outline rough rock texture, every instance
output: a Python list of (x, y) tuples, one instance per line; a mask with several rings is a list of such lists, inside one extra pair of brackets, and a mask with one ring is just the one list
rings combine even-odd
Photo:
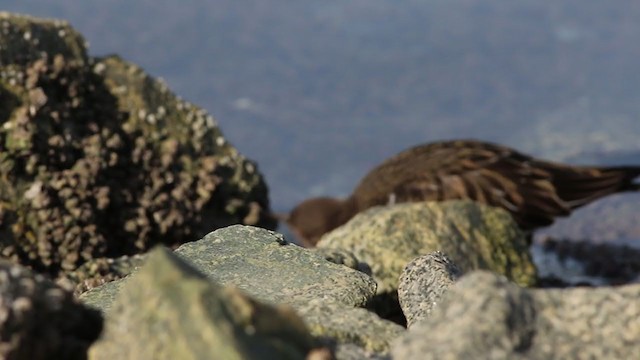
[(54, 284), (40, 275), (33, 274), (30, 270), (4, 260), (0, 260), (0, 359), (86, 359), (88, 346), (97, 339), (102, 329), (102, 318), (99, 312), (84, 306), (75, 301), (71, 292)]
[(302, 359), (313, 347), (313, 341), (303, 322), (290, 307), (274, 308), (251, 299), (235, 288), (218, 286), (209, 281), (179, 257), (163, 247), (150, 254), (146, 263), (121, 290), (112, 310), (108, 315), (103, 336), (90, 350), (90, 359), (239, 359), (254, 358), (277, 359)]
[(74, 269), (89, 259), (139, 253), (158, 243), (174, 245), (198, 238), (215, 228), (235, 223), (274, 227), (276, 222), (265, 214), (269, 206), (266, 186), (254, 163), (247, 160), (226, 142), (213, 118), (201, 109), (176, 97), (163, 83), (150, 77), (141, 69), (116, 57), (94, 59), (87, 55), (83, 38), (65, 22), (0, 13), (0, 172), (0, 253), (5, 257), (53, 275)]
[(85, 263), (75, 270), (68, 272), (62, 277), (56, 280), (57, 283), (74, 288), (74, 295), (78, 296), (83, 293), (93, 288), (115, 280), (120, 279), (132, 273), (135, 269), (143, 264), (146, 259), (147, 254), (140, 254), (142, 255), (124, 256), (116, 258), (104, 258), (92, 259)]
[(467, 201), (413, 203), (373, 208), (359, 214), (346, 224), (323, 237), (318, 244), (319, 248), (340, 249), (350, 251), (361, 261), (371, 265), (373, 277), (378, 282), (378, 294), (395, 292), (398, 286), (398, 279), (405, 266), (416, 257), (440, 250), (448, 255), (463, 272), (475, 269), (487, 269), (505, 275), (519, 284), (530, 285), (535, 282), (536, 271), (528, 253), (528, 246), (524, 236), (508, 213), (502, 210)]
[(317, 248), (311, 248), (310, 250), (326, 259), (326, 260), (336, 264), (347, 266), (349, 268), (360, 271), (368, 275), (371, 275), (371, 269), (369, 265), (365, 263), (358, 260), (353, 253), (343, 250), (339, 249)]
[(370, 277), (360, 272), (328, 262), (323, 258), (303, 248), (285, 241), (281, 234), (259, 228), (235, 225), (212, 232), (201, 241), (184, 244), (177, 249), (176, 253), (188, 259), (197, 268), (211, 279), (222, 284), (232, 284), (261, 300), (277, 303), (288, 303), (292, 305), (306, 305), (309, 301), (320, 298), (327, 303), (333, 302), (355, 307), (365, 306), (374, 294), (376, 285)]
[(407, 321), (407, 327), (409, 328), (415, 323), (429, 316), (447, 290), (455, 283), (462, 274), (460, 270), (444, 253), (438, 251), (433, 253), (419, 257), (414, 260), (407, 265), (401, 275), (398, 290), (398, 298), (403, 312)]
[(540, 277), (544, 280), (555, 279), (567, 284), (610, 285), (624, 284), (640, 280), (640, 250), (636, 244), (633, 248), (627, 244), (605, 243), (596, 243), (586, 240), (579, 240), (544, 238), (534, 244), (531, 250), (534, 259), (538, 265)]
[(298, 307), (297, 310), (309, 328), (311, 333), (325, 340), (329, 345), (338, 344), (351, 344), (356, 345), (365, 351), (369, 351), (376, 354), (384, 354), (389, 352), (391, 341), (404, 332), (404, 328), (390, 321), (382, 319), (370, 311), (360, 308), (355, 308), (333, 303), (325, 303), (320, 300), (315, 300), (304, 306)]
[[(335, 348), (350, 343), (362, 350), (382, 353), (389, 350), (389, 342), (403, 330), (398, 325), (382, 319), (373, 313), (356, 307), (366, 306), (375, 293), (375, 283), (369, 276), (342, 265), (333, 264), (311, 251), (286, 242), (281, 235), (264, 229), (247, 226), (236, 225), (214, 231), (199, 241), (183, 245), (174, 252), (190, 263), (211, 281), (224, 285), (233, 285), (256, 299), (274, 304), (288, 304), (294, 307), (307, 324), (312, 334)], [(110, 307), (120, 288), (137, 276), (133, 275), (124, 279), (112, 282), (88, 291), (81, 296), (83, 302), (109, 312)]]
[(393, 344), (393, 359), (469, 359), (474, 358), (515, 359), (640, 359), (640, 308), (637, 304), (640, 297), (640, 285), (631, 285), (620, 287), (582, 288), (543, 290), (523, 289), (509, 282), (503, 277), (485, 271), (477, 271), (462, 277), (448, 292), (439, 306), (430, 317), (417, 324)]
[(373, 352), (362, 349), (362, 348), (352, 344), (339, 344), (335, 350), (334, 355), (336, 360), (389, 360), (391, 359), (390, 355)]

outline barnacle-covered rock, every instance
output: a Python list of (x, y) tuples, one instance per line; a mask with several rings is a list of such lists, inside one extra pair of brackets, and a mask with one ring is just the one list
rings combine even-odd
[(54, 284), (41, 275), (34, 274), (29, 270), (19, 265), (0, 260), (0, 359), (85, 359), (87, 349), (99, 336), (103, 323), (101, 314), (97, 311), (86, 307), (76, 301), (70, 292)]
[(2, 256), (54, 275), (74, 269), (89, 259), (140, 253), (159, 243), (171, 246), (197, 239), (216, 228), (239, 222), (273, 229), (275, 223), (267, 214), (269, 205), (266, 185), (255, 164), (245, 158), (225, 140), (213, 118), (203, 110), (177, 97), (161, 82), (147, 75), (142, 69), (117, 57), (98, 59), (87, 56), (82, 36), (65, 23), (0, 13), (0, 96), (0, 249)]
[(56, 281), (60, 284), (74, 289), (74, 295), (79, 296), (83, 293), (89, 290), (109, 282), (123, 278), (131, 273), (144, 263), (147, 254), (139, 254), (131, 256), (124, 255), (116, 258), (99, 258), (90, 260), (85, 263), (73, 271), (67, 272)]

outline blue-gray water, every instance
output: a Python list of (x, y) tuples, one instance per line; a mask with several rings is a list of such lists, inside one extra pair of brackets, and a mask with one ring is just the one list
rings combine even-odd
[[(176, 93), (213, 113), (229, 140), (247, 156), (257, 161), (269, 184), (274, 208), (282, 212), (310, 195), (348, 193), (366, 171), (384, 158), (411, 145), (437, 139), (473, 137), (503, 143), (534, 154), (558, 160), (615, 162), (619, 159), (640, 163), (640, 70), (640, 2), (629, 0), (406, 0), (366, 0), (309, 2), (281, 0), (100, 0), (23, 0), (6, 3), (2, 0), (0, 9), (68, 20), (88, 38), (92, 55), (116, 53), (144, 67), (151, 74), (164, 78)], [(640, 225), (632, 225), (614, 237), (640, 237)], [(628, 200), (624, 215), (637, 220), (638, 205), (629, 209)], [(624, 223), (626, 219), (606, 208), (600, 212)], [(574, 235), (569, 225), (564, 233)]]

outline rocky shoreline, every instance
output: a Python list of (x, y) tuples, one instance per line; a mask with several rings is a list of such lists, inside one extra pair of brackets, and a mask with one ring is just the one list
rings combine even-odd
[(321, 239), (316, 250), (299, 247), (273, 231), (266, 184), (256, 166), (228, 143), (210, 115), (171, 93), (165, 85), (119, 57), (93, 58), (87, 54), (83, 38), (65, 22), (0, 13), (0, 138), (0, 357), (14, 359), (212, 359), (486, 359), (640, 358), (639, 284), (635, 284), (640, 265), (636, 252), (603, 245), (548, 240), (539, 249), (582, 264), (587, 275), (605, 278), (600, 287), (575, 287), (566, 279), (556, 279), (531, 255), (529, 240), (505, 211), (465, 201), (407, 204), (371, 208)]

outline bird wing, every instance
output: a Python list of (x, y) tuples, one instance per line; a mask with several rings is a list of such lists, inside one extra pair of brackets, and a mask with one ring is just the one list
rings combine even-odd
[(460, 140), (427, 144), (408, 149), (389, 159), (373, 170), (363, 179), (354, 191), (355, 198), (361, 199), (360, 209), (376, 205), (386, 204), (391, 199), (396, 202), (437, 201), (460, 199), (468, 199), (494, 206), (501, 207), (510, 212), (523, 228), (531, 228), (551, 224), (556, 216), (568, 215), (572, 208), (559, 197), (553, 182), (553, 173), (532, 158), (509, 148), (494, 144), (468, 140)]

